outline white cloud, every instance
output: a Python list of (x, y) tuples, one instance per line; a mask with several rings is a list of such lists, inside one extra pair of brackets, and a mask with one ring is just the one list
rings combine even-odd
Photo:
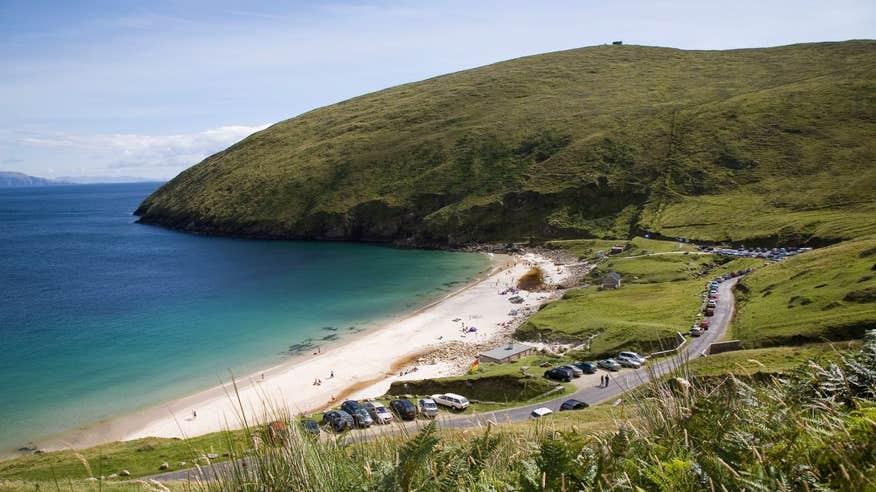
[(170, 135), (148, 135), (126, 134), (92, 135), (18, 133), (11, 135), (11, 139), (17, 146), (50, 150), (63, 153), (74, 153), (87, 155), (94, 164), (109, 170), (126, 170), (147, 168), (151, 169), (162, 168), (167, 177), (195, 164), (211, 154), (221, 150), (269, 125), (252, 126), (234, 125), (220, 127), (193, 133)]

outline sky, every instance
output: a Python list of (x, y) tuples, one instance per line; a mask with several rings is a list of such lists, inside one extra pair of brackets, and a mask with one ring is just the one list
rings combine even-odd
[(274, 122), (332, 103), (391, 86), (521, 56), (613, 42), (695, 49), (722, 49), (773, 46), (804, 42), (876, 38), (876, 1), (702, 1), (518, 1), (514, 0), (262, 2), (258, 1), (84, 1), (0, 0), (0, 169), (45, 177), (82, 176), (131, 176), (167, 180), (211, 154)]

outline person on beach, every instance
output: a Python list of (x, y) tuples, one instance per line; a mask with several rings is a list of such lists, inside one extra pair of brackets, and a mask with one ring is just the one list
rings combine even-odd
[(193, 410), (192, 415), (193, 413), (193, 418), (197, 418), (197, 414), (195, 410)]
[(334, 378), (334, 374), (333, 370), (331, 371), (330, 372), (330, 379), (333, 378)]

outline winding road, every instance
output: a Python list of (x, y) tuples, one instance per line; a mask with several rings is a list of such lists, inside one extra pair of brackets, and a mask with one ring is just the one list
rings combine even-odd
[[(735, 300), (733, 288), (740, 278), (733, 278), (721, 283), (718, 288), (719, 301), (714, 316), (710, 318), (711, 327), (699, 337), (687, 337), (686, 342), (677, 355), (665, 358), (636, 370), (628, 369), (608, 373), (611, 379), (608, 387), (599, 387), (599, 376), (607, 374), (604, 370), (572, 380), (578, 391), (548, 401), (490, 412), (468, 415), (447, 414), (438, 421), (441, 428), (465, 428), (483, 426), (489, 423), (502, 423), (526, 420), (535, 408), (546, 407), (557, 413), (562, 403), (569, 399), (576, 399), (593, 405), (619, 399), (626, 392), (671, 372), (689, 360), (699, 357), (713, 343), (721, 339), (727, 331), (735, 310)], [(346, 434), (351, 442), (365, 442), (381, 436), (403, 432), (415, 432), (423, 425), (422, 421), (398, 422), (391, 426), (374, 426), (369, 429)], [(220, 463), (199, 469), (189, 468), (146, 477), (147, 480), (155, 480), (160, 482), (210, 479), (216, 472), (220, 472), (228, 463)]]

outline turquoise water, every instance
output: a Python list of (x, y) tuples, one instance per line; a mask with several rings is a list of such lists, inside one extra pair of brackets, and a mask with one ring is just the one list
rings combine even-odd
[(134, 223), (131, 212), (158, 184), (127, 184), (0, 190), (0, 450), (6, 450), (103, 419), (180, 397), (228, 380), (230, 371), (241, 375), (288, 360), (303, 345), (320, 345), (370, 327), (387, 318), (414, 309), (476, 277), (490, 265), (484, 255), (432, 251), (406, 250), (360, 244), (240, 240), (189, 235)]

